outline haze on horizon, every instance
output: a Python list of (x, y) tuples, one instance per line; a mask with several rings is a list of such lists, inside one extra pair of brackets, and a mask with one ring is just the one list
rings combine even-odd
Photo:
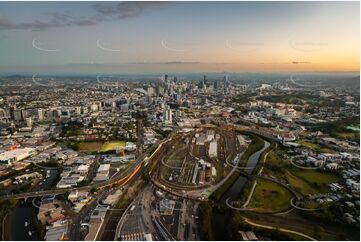
[(0, 72), (24, 71), (33, 72), (128, 72), (126, 73), (223, 71), (234, 72), (251, 71), (298, 72), (359, 71), (360, 59), (360, 23), (359, 2), (0, 2)]

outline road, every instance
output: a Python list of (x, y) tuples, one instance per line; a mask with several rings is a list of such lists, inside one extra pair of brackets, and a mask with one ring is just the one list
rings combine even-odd
[(313, 241), (316, 241), (316, 239), (312, 237), (302, 233), (296, 231), (285, 229), (280, 228), (266, 225), (259, 224), (252, 222), (246, 218), (244, 218), (245, 222), (253, 226), (269, 229), (271, 229), (278, 230), (283, 232), (292, 233), (306, 238)]
[(89, 190), (93, 188), (93, 187), (96, 188), (100, 189), (116, 185), (125, 181), (131, 176), (133, 176), (136, 171), (137, 173), (142, 163), (138, 162), (132, 167), (132, 169), (126, 171), (126, 175), (123, 173), (119, 174), (112, 178), (106, 181), (91, 185), (81, 187), (77, 187), (61, 189), (55, 189), (43, 191), (39, 191), (23, 193), (19, 194), (12, 194), (0, 197), (0, 201), (2, 201), (12, 199), (19, 199), (23, 198), (36, 197), (50, 195), (55, 195), (62, 194), (66, 192), (77, 190)]
[(108, 194), (110, 192), (106, 191), (103, 191), (98, 197), (93, 199), (93, 201), (89, 203), (78, 213), (73, 216), (69, 227), (69, 231), (68, 235), (70, 240), (76, 241), (77, 240), (81, 240), (80, 235), (81, 235), (80, 230), (81, 223), (85, 216), (89, 214), (96, 208), (98, 204), (98, 200), (104, 199)]
[(147, 153), (143, 153), (137, 160), (132, 167), (128, 168), (125, 172), (119, 173), (115, 176), (106, 181), (86, 186), (69, 188), (61, 189), (56, 189), (41, 191), (31, 192), (16, 194), (12, 194), (0, 197), (0, 201), (3, 201), (11, 199), (17, 199), (33, 197), (37, 197), (49, 195), (57, 195), (76, 190), (89, 190), (93, 188), (104, 189), (102, 188), (110, 187), (115, 185), (119, 186), (121, 183), (121, 186), (125, 185), (124, 181), (129, 181), (128, 177), (133, 177), (139, 170), (144, 163), (146, 164), (148, 161), (152, 159), (155, 154), (159, 151), (163, 144), (171, 140), (175, 133), (171, 133), (168, 139), (163, 140), (158, 143), (158, 147), (153, 152), (150, 156), (147, 156)]

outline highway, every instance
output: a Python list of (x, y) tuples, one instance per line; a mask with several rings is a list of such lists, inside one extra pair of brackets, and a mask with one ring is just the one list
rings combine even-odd
[(3, 201), (11, 199), (19, 199), (45, 196), (48, 195), (57, 195), (76, 190), (84, 190), (88, 191), (93, 188), (97, 188), (98, 192), (92, 201), (85, 206), (78, 214), (73, 215), (70, 223), (70, 227), (68, 233), (68, 238), (71, 240), (81, 240), (80, 226), (83, 219), (95, 209), (98, 204), (98, 201), (103, 199), (111, 193), (111, 189), (106, 189), (114, 186), (121, 187), (126, 185), (133, 180), (139, 178), (141, 174), (145, 171), (145, 168), (155, 155), (161, 149), (162, 145), (172, 139), (172, 138), (176, 132), (174, 132), (165, 139), (160, 141), (156, 145), (158, 146), (150, 155), (149, 152), (144, 152), (131, 167), (109, 179), (109, 180), (95, 184), (85, 186), (81, 187), (77, 187), (62, 189), (54, 189), (42, 191), (36, 191), (17, 194), (12, 194), (0, 197), (0, 201)]
[(122, 186), (126, 185), (131, 178), (138, 172), (139, 172), (141, 167), (144, 165), (146, 166), (147, 164), (161, 148), (163, 144), (171, 140), (175, 133), (174, 131), (168, 138), (161, 141), (157, 144), (159, 146), (154, 150), (150, 156), (147, 156), (147, 153), (143, 153), (137, 160), (132, 167), (128, 168), (125, 172), (120, 173), (106, 181), (90, 185), (80, 187), (76, 187), (60, 189), (54, 189), (42, 191), (38, 191), (22, 193), (18, 194), (10, 194), (0, 197), (0, 201), (3, 201), (11, 199), (20, 199), (24, 198), (37, 197), (49, 195), (57, 195), (76, 190), (89, 190), (93, 188), (102, 189), (113, 186)]
[(125, 185), (127, 181), (137, 173), (142, 165), (142, 162), (137, 162), (132, 168), (120, 174), (118, 174), (114, 177), (106, 181), (91, 185), (81, 187), (77, 187), (60, 189), (55, 189), (42, 191), (38, 191), (16, 194), (12, 194), (0, 197), (0, 201), (2, 201), (12, 199), (19, 199), (32, 197), (36, 197), (50, 195), (55, 195), (62, 194), (66, 192), (77, 190), (89, 190), (93, 188), (97, 188), (100, 189), (108, 187), (115, 185)]

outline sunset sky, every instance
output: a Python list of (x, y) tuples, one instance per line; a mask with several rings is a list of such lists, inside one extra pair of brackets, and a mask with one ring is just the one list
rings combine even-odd
[(53, 71), (58, 72), (106, 72), (121, 73), (227, 71), (231, 72), (288, 71), (294, 72), (311, 71), (359, 71), (360, 49), (360, 7), (358, 2), (24, 2), (0, 2), (0, 72), (24, 71), (37, 72)]

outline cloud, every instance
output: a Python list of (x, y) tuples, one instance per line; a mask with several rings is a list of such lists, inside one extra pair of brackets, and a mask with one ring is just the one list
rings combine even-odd
[(155, 65), (159, 64), (164, 65), (195, 65), (202, 64), (201, 62), (195, 61), (176, 61), (160, 62), (149, 62), (146, 61), (142, 62), (135, 62), (130, 64), (150, 65)]
[(157, 62), (153, 62), (144, 61), (140, 62), (133, 62), (128, 64), (145, 65), (228, 65), (232, 63), (224, 62), (209, 62), (191, 61), (175, 61)]
[(139, 1), (135, 2), (121, 2), (116, 4), (110, 3), (101, 3), (93, 5), (94, 8), (96, 12), (105, 17), (115, 18), (120, 19), (125, 19), (134, 17), (138, 16), (143, 13), (146, 9), (150, 9), (159, 7), (167, 3), (165, 2), (144, 2)]
[(292, 64), (311, 64), (311, 62), (305, 61), (292, 61)]
[(50, 28), (55, 28), (71, 26), (86, 26), (98, 24), (89, 17), (79, 17), (58, 13), (48, 13), (50, 19), (46, 21), (36, 20), (32, 22), (26, 23), (16, 23), (4, 16), (0, 18), (0, 30), (26, 30), (39, 31), (43, 31)]
[(118, 3), (103, 3), (95, 4), (92, 6), (95, 13), (89, 16), (81, 16), (75, 15), (67, 11), (65, 12), (49, 12), (44, 15), (51, 17), (47, 20), (35, 20), (31, 22), (23, 23), (17, 23), (5, 16), (0, 16), (0, 30), (22, 30), (43, 31), (47, 29), (53, 28), (77, 26), (89, 26), (96, 25), (101, 22), (121, 20), (136, 17), (142, 14), (145, 10), (156, 8), (165, 4), (167, 2), (122, 2)]

